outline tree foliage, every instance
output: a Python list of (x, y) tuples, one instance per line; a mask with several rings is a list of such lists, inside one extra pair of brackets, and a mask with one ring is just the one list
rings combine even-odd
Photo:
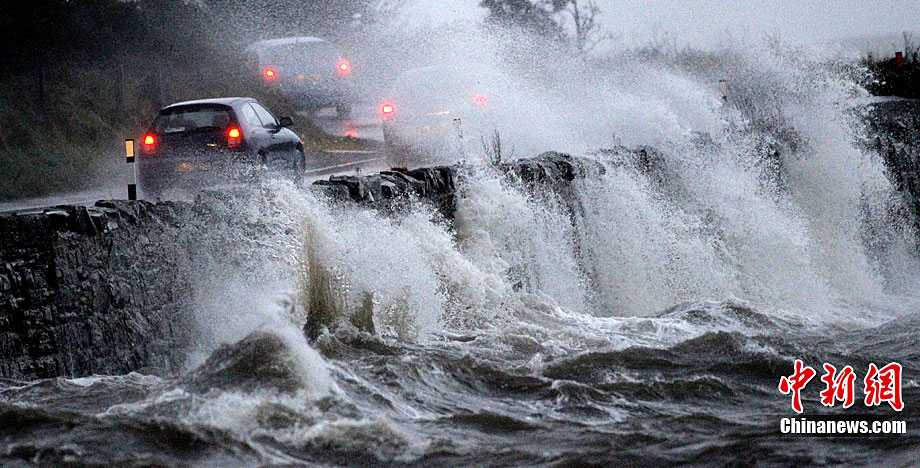
[[(549, 38), (565, 40), (581, 52), (589, 52), (601, 43), (612, 38), (611, 34), (603, 29), (598, 20), (601, 9), (594, 0), (482, 0), (480, 5), (489, 10), (489, 20), (503, 26), (512, 26), (522, 28), (532, 33)], [(571, 33), (567, 33), (566, 29), (571, 29)]]
[(196, 61), (248, 41), (294, 34), (336, 36), (346, 31), (355, 14), (365, 12), (371, 0), (201, 0), (196, 2), (175, 0), (35, 0), (28, 2), (9, 2), (0, 18), (0, 37), (4, 46), (0, 51), (4, 74), (22, 73), (41, 63), (60, 61), (81, 62), (105, 59), (135, 53), (179, 55), (183, 60)]
[(565, 36), (564, 31), (558, 23), (553, 18), (554, 11), (550, 2), (543, 0), (482, 0), (480, 5), (489, 11), (489, 22), (505, 27), (517, 27), (544, 37), (561, 38)]

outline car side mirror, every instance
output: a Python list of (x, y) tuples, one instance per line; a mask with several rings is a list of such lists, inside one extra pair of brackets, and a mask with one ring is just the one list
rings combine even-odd
[(290, 117), (281, 117), (280, 120), (280, 127), (284, 128), (292, 126), (294, 122), (292, 118)]

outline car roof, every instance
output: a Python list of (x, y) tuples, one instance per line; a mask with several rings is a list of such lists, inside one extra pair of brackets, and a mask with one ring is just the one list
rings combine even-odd
[(498, 73), (486, 70), (481, 70), (474, 67), (463, 67), (448, 65), (431, 65), (427, 66), (418, 67), (407, 70), (398, 75), (397, 79), (414, 79), (432, 77), (455, 77), (465, 80), (470, 80), (489, 79), (494, 81), (498, 81), (502, 80), (502, 75)]
[(251, 102), (255, 102), (255, 99), (247, 97), (227, 97), (223, 98), (214, 98), (195, 100), (186, 101), (174, 103), (164, 107), (163, 110), (170, 108), (189, 105), (209, 104), (213, 104), (231, 106), (235, 103), (240, 101)]
[(507, 87), (508, 79), (500, 74), (490, 71), (473, 68), (462, 68), (454, 66), (434, 65), (432, 66), (424, 66), (410, 69), (398, 75), (391, 85), (391, 91), (405, 87), (421, 84), (433, 85), (441, 87), (451, 84), (455, 85), (494, 88), (502, 88)]
[(298, 36), (294, 37), (285, 37), (258, 41), (251, 44), (246, 48), (247, 51), (260, 50), (275, 47), (294, 44), (307, 43), (324, 43), (329, 42), (324, 39), (310, 36)]

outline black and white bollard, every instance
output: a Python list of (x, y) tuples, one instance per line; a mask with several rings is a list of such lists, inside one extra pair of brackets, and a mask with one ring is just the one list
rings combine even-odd
[(125, 139), (126, 159), (126, 163), (130, 165), (131, 171), (131, 177), (127, 186), (128, 192), (128, 200), (137, 200), (137, 184), (136, 186), (137, 179), (135, 163), (135, 141), (132, 139)]
[(723, 100), (727, 101), (728, 99), (728, 85), (727, 80), (723, 79), (719, 81), (719, 91), (721, 96)]
[(457, 138), (457, 145), (458, 157), (461, 162), (465, 160), (464, 153), (464, 140), (462, 128), (462, 122), (460, 118), (453, 118), (453, 125), (456, 132)]

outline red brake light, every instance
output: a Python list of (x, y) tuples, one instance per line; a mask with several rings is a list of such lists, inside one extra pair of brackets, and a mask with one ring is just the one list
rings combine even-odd
[(337, 66), (337, 71), (340, 75), (345, 76), (349, 75), (351, 71), (351, 65), (349, 61), (345, 60), (341, 60)]
[(152, 134), (146, 134), (143, 139), (143, 144), (141, 147), (142, 153), (148, 155), (154, 154), (156, 151), (156, 137)]
[(388, 102), (381, 105), (380, 111), (383, 117), (386, 118), (392, 117), (395, 113), (395, 108), (394, 104)]
[(239, 147), (242, 143), (240, 130), (237, 128), (231, 128), (228, 132), (228, 147), (233, 148)]
[(484, 94), (478, 93), (474, 95), (473, 100), (474, 103), (479, 105), (483, 105), (487, 103), (488, 101), (488, 97)]
[(276, 72), (273, 68), (269, 68), (264, 70), (264, 75), (265, 79), (270, 81), (276, 78)]

